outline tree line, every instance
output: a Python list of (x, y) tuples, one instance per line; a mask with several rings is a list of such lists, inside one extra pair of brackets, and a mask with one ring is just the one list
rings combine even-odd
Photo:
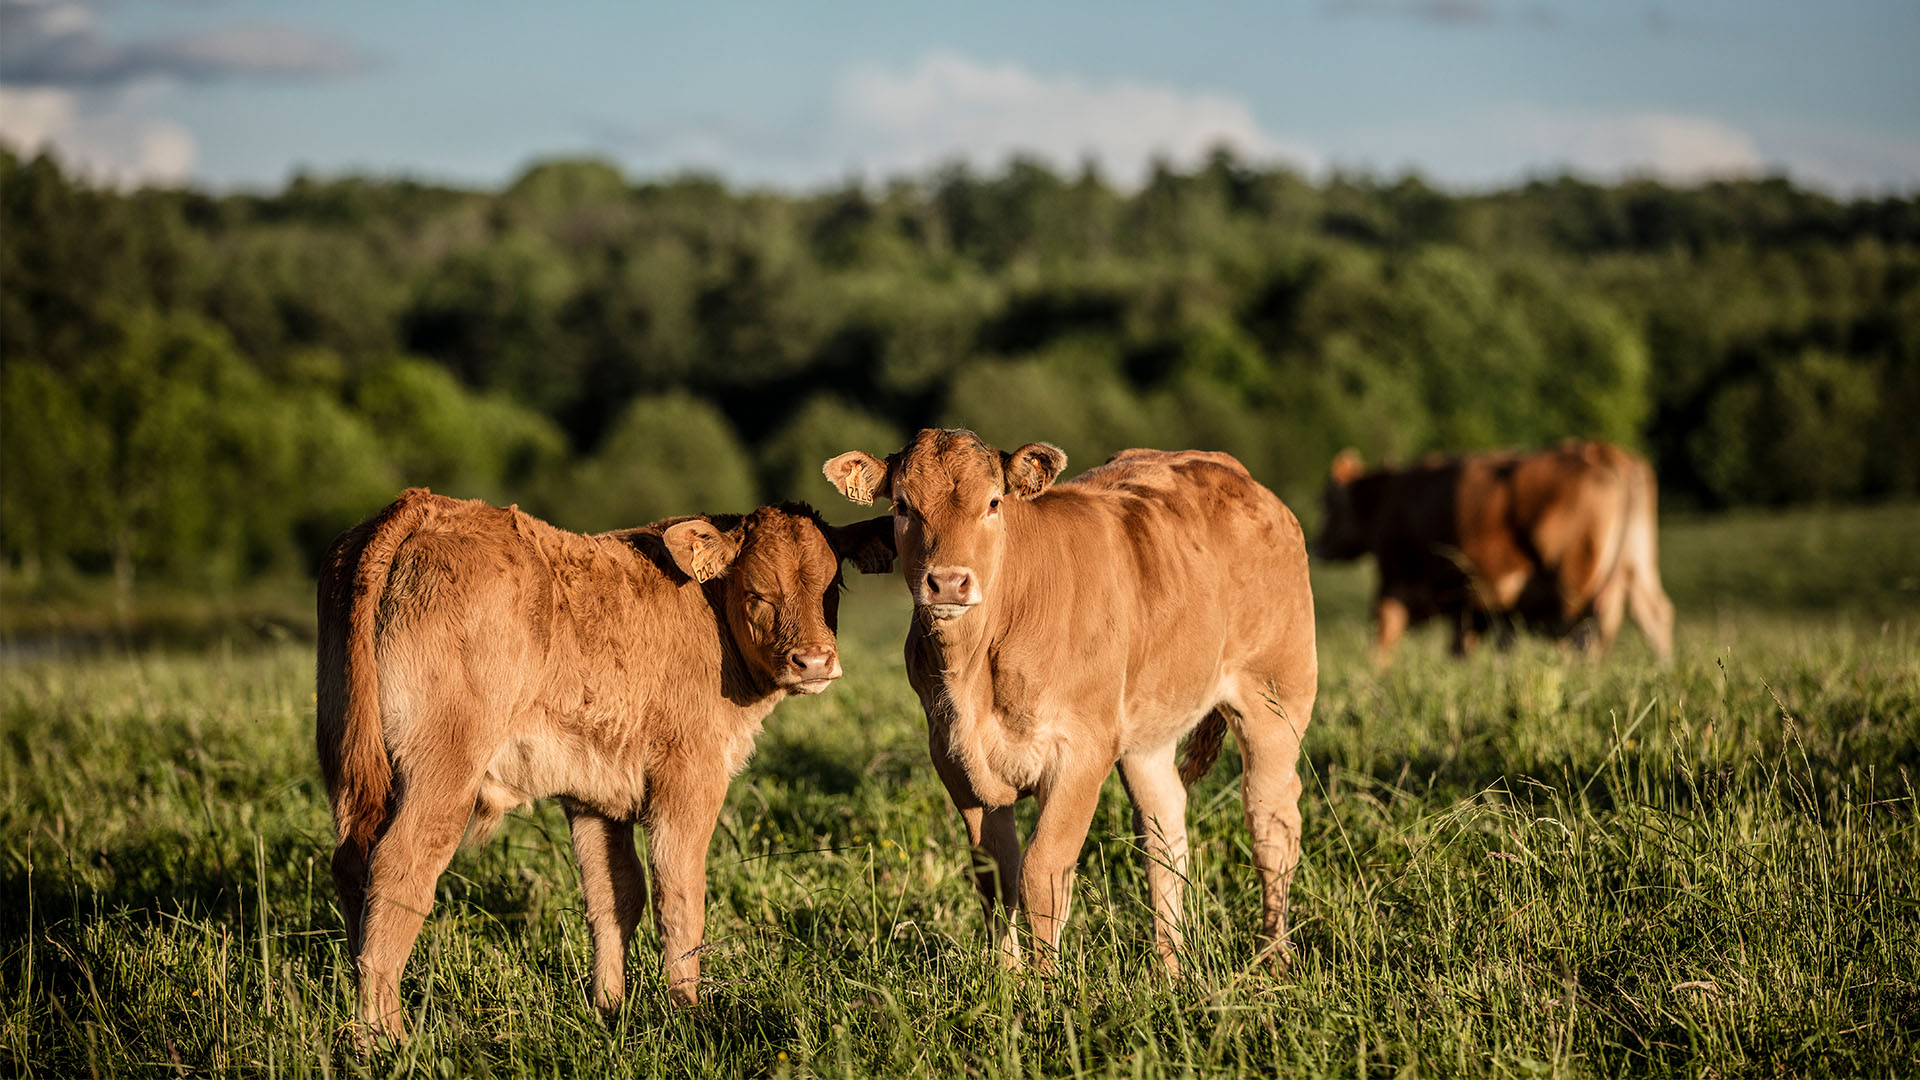
[(1335, 450), (1355, 445), (1374, 461), (1580, 435), (1613, 438), (1652, 456), (1668, 499), (1706, 507), (1912, 496), (1920, 489), (1920, 196), (1841, 200), (1775, 178), (1678, 187), (1551, 178), (1487, 193), (1444, 193), (1413, 176), (1308, 178), (1218, 154), (1188, 173), (1161, 167), (1134, 193), (1115, 189), (1091, 166), (1069, 176), (1021, 159), (990, 175), (954, 166), (927, 175), (808, 194), (736, 189), (699, 175), (637, 182), (599, 160), (542, 162), (497, 192), (394, 179), (297, 177), (276, 193), (99, 188), (47, 158), (0, 152), (0, 552), (16, 573), (97, 572), (217, 584), (310, 565), (329, 538), (409, 485), (521, 505), (566, 527), (591, 530), (786, 496), (829, 502), (818, 462), (848, 447), (886, 452), (923, 424), (963, 424), (1004, 445), (1042, 437), (1066, 448), (1076, 470), (1130, 445), (1226, 449), (1305, 511)]

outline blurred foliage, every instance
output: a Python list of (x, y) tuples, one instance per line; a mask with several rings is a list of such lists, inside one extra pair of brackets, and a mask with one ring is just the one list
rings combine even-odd
[(497, 194), (378, 179), (297, 177), (277, 194), (99, 189), (64, 172), (56, 161), (0, 152), (1, 554), (29, 578), (78, 570), (218, 586), (310, 566), (331, 535), (411, 484), (525, 506), (571, 528), (601, 528), (791, 496), (837, 507), (818, 464), (843, 448), (886, 453), (925, 423), (964, 423), (1006, 446), (1043, 438), (1064, 446), (1076, 472), (1131, 444), (1228, 449), (1296, 505), (1309, 506), (1333, 451), (1354, 444), (1376, 460), (1581, 435), (1613, 437), (1653, 455), (1669, 505), (1708, 507), (1867, 500), (1920, 493), (1920, 282), (1920, 198), (1837, 200), (1772, 178), (1674, 189), (1643, 180), (1603, 187), (1564, 177), (1485, 194), (1445, 194), (1413, 178), (1336, 175), (1321, 184), (1217, 154), (1189, 174), (1158, 168), (1138, 193), (1115, 191), (1091, 166), (1070, 177), (1020, 159), (995, 176), (953, 166), (923, 177), (795, 195), (733, 190), (700, 175), (636, 183), (600, 160), (543, 162)]
[(677, 514), (738, 512), (752, 507), (756, 494), (752, 463), (718, 409), (695, 397), (677, 392), (634, 399), (616, 421), (598, 452), (579, 462), (569, 475), (534, 502), (532, 509), (590, 532), (641, 524)]

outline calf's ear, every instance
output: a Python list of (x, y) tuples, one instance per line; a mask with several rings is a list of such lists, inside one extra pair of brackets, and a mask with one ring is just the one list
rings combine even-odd
[(740, 539), (735, 535), (722, 532), (709, 521), (702, 519), (692, 519), (674, 524), (663, 531), (662, 538), (665, 547), (677, 566), (693, 580), (703, 583), (725, 574), (738, 552)]
[(862, 505), (871, 505), (876, 494), (886, 492), (887, 464), (874, 456), (861, 451), (849, 451), (833, 458), (823, 464), (823, 473), (845, 497)]
[(895, 555), (893, 539), (893, 519), (891, 515), (884, 515), (854, 524), (840, 527), (829, 526), (826, 531), (830, 543), (837, 557), (843, 560), (852, 559), (862, 574), (886, 574), (892, 571)]
[(1365, 472), (1365, 466), (1358, 451), (1352, 448), (1346, 448), (1339, 452), (1334, 458), (1330, 468), (1330, 477), (1333, 482), (1343, 485), (1351, 483)]
[(1031, 498), (1039, 494), (1052, 484), (1065, 467), (1068, 458), (1062, 449), (1047, 443), (1035, 442), (1024, 445), (1010, 454), (1003, 454), (1003, 466), (1008, 492), (1016, 497)]

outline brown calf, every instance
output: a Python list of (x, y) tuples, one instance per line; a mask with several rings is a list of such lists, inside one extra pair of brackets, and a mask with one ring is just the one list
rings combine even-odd
[[(963, 818), (975, 849), (977, 884), (1006, 962), (1021, 961), (1011, 909), (1024, 908), (1040, 966), (1051, 965), (1069, 908), (1073, 874), (1105, 778), (1118, 763), (1144, 841), (1158, 950), (1170, 971), (1178, 972), (1182, 889), (1187, 872), (1186, 785), (1210, 768), (1225, 728), (1231, 724), (1245, 757), (1244, 804), (1263, 893), (1263, 950), (1278, 963), (1286, 952), (1288, 892), (1300, 849), (1298, 754), (1317, 689), (1315, 632), (1304, 542), (1294, 515), (1234, 459), (1221, 453), (1130, 450), (1073, 480), (1054, 485), (1066, 455), (1044, 442), (1003, 454), (965, 430), (925, 430), (885, 461), (856, 450), (825, 463), (826, 476), (850, 499), (867, 504), (876, 493), (893, 500), (895, 543), (916, 608), (906, 644), (907, 673), (926, 711), (933, 762)], [(1036, 796), (1040, 812), (1024, 856), (1015, 831), (1014, 803)], [(1176, 765), (1176, 745), (1191, 732), (1185, 760)]]
[(1566, 634), (1591, 614), (1596, 621), (1598, 652), (1608, 650), (1628, 609), (1661, 659), (1671, 656), (1673, 609), (1661, 586), (1657, 558), (1657, 484), (1646, 461), (1607, 442), (1571, 440), (1531, 453), (1507, 451), (1430, 458), (1413, 467), (1366, 469), (1352, 450), (1335, 457), (1324, 499), (1324, 523), (1314, 551), (1318, 557), (1343, 561), (1373, 554), (1381, 576), (1375, 602), (1377, 664), (1385, 665), (1406, 628), (1437, 616), (1452, 623), (1454, 652), (1469, 652), (1487, 627), (1515, 620), (1552, 634)]
[(508, 811), (537, 798), (558, 797), (568, 814), (594, 950), (592, 1000), (610, 1012), (623, 998), (625, 950), (648, 899), (633, 841), (632, 823), (645, 821), (669, 994), (683, 1005), (696, 1002), (707, 851), (729, 780), (746, 762), (764, 717), (788, 693), (820, 693), (840, 674), (835, 635), (841, 557), (857, 554), (868, 571), (890, 569), (886, 518), (844, 529), (828, 527), (803, 504), (763, 507), (749, 515), (682, 518), (594, 537), (565, 532), (518, 511), (414, 490), (337, 540), (323, 563), (318, 598), (317, 744), (339, 836), (332, 867), (359, 981), (360, 1017), (369, 1033), (399, 1034), (403, 1026), (397, 983), (443, 872), (464, 836), (484, 841)]

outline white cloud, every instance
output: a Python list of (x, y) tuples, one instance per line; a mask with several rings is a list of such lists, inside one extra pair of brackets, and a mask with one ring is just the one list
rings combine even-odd
[(66, 165), (100, 181), (129, 188), (144, 183), (171, 184), (187, 180), (197, 159), (197, 144), (191, 133), (179, 123), (149, 115), (143, 106), (152, 91), (146, 88), (90, 93), (47, 87), (0, 87), (0, 137), (27, 155), (51, 147)]
[(1070, 77), (1044, 77), (1012, 65), (987, 65), (950, 52), (930, 55), (905, 72), (863, 66), (843, 74), (835, 93), (830, 141), (843, 166), (874, 176), (921, 170), (957, 158), (982, 168), (996, 168), (1016, 152), (1035, 156), (1068, 171), (1088, 157), (1097, 158), (1112, 180), (1130, 187), (1143, 181), (1156, 155), (1188, 168), (1222, 143), (1248, 159), (1283, 160), (1311, 168), (1318, 160), (1311, 151), (1266, 132), (1243, 99), (1132, 81), (1093, 83)]
[(93, 9), (70, 0), (0, 0), (0, 70), (7, 84), (83, 89), (121, 86), (162, 77), (194, 84), (232, 78), (289, 79), (336, 77), (364, 69), (371, 62), (354, 44), (327, 34), (289, 26), (234, 24), (173, 37), (117, 41), (102, 32)]
[(104, 32), (92, 6), (70, 0), (0, 0), (0, 137), (27, 154), (51, 147), (65, 162), (97, 180), (122, 186), (181, 183), (190, 176), (199, 154), (195, 137), (180, 123), (154, 115), (156, 105), (175, 88), (228, 80), (280, 80), (336, 77), (364, 69), (370, 61), (354, 45), (329, 35), (290, 27), (236, 24), (173, 37), (116, 41)]
[(1920, 187), (1920, 140), (1843, 129), (1828, 125), (1785, 125), (1761, 130), (1761, 144), (1770, 168), (1782, 170), (1795, 179), (1823, 186), (1843, 194), (1884, 194), (1911, 191)]
[(1564, 171), (1603, 181), (1629, 176), (1650, 176), (1672, 183), (1693, 183), (1706, 179), (1750, 175), (1764, 171), (1767, 159), (1753, 134), (1712, 117), (1671, 112), (1617, 112), (1513, 106), (1436, 119), (1423, 124), (1347, 130), (1335, 157), (1343, 164), (1376, 170), (1414, 168), (1442, 182), (1475, 186), (1508, 184), (1527, 176)]
[(1763, 159), (1752, 135), (1712, 118), (1669, 113), (1608, 114), (1604, 113), (1523, 113), (1515, 117), (1512, 132), (1519, 147), (1544, 163), (1598, 176), (1646, 174), (1680, 183), (1751, 174), (1761, 170)]

